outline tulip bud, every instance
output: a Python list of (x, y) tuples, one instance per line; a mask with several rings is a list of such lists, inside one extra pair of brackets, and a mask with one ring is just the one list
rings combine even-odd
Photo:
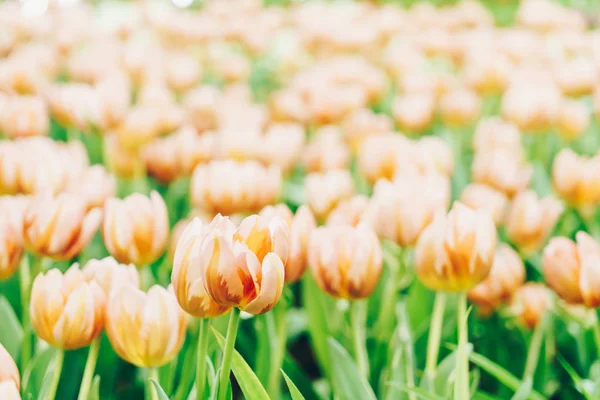
[(10, 96), (7, 100), (0, 111), (0, 131), (9, 138), (18, 138), (30, 136), (40, 136), (47, 135), (49, 131), (49, 117), (47, 107), (45, 102), (40, 96)]
[(563, 139), (571, 141), (580, 138), (588, 128), (590, 123), (590, 112), (585, 103), (574, 100), (567, 100), (562, 103), (559, 113), (557, 122), (559, 133)]
[(303, 159), (303, 163), (307, 170), (311, 172), (324, 172), (333, 169), (344, 169), (349, 167), (351, 155), (350, 150), (344, 141), (341, 130), (334, 126), (326, 126), (319, 129), (315, 134), (315, 139), (305, 148)]
[(472, 169), (472, 174), (473, 182), (487, 185), (504, 193), (510, 198), (527, 187), (533, 176), (533, 167), (523, 161), (519, 154), (505, 150), (499, 150), (477, 153), (474, 159)]
[(496, 244), (496, 229), (490, 214), (483, 210), (473, 210), (462, 204), (457, 202), (446, 216), (439, 211), (431, 223), (424, 229), (417, 242), (415, 254), (415, 266), (417, 275), (423, 284), (433, 290), (440, 290), (456, 292), (469, 290), (487, 277), (492, 266)]
[(407, 93), (396, 98), (392, 105), (392, 113), (395, 120), (403, 131), (411, 133), (421, 133), (427, 130), (433, 124), (435, 113), (435, 96), (428, 93), (417, 92), (413, 93)]
[(562, 149), (554, 159), (552, 170), (552, 179), (554, 187), (559, 196), (572, 206), (578, 209), (586, 216), (594, 213), (597, 205), (600, 203), (600, 154), (590, 158), (578, 155), (570, 149)]
[(146, 294), (132, 285), (123, 285), (120, 289), (114, 292), (108, 302), (106, 310), (106, 333), (116, 353), (126, 361), (139, 367), (152, 368), (164, 365), (176, 357), (183, 344), (187, 327), (187, 321), (186, 316), (179, 306), (172, 292), (158, 285), (152, 286)]
[(192, 315), (201, 318), (212, 318), (223, 314), (229, 311), (230, 307), (218, 305), (207, 292), (201, 279), (202, 273), (200, 269), (200, 260), (201, 252), (207, 236), (206, 227), (198, 218), (194, 218), (185, 228), (178, 241), (173, 261), (173, 269), (171, 275), (171, 279), (173, 286), (175, 295), (182, 309)]
[(513, 244), (523, 253), (532, 253), (537, 251), (541, 248), (553, 229), (564, 209), (563, 203), (552, 197), (547, 197), (543, 199), (538, 199), (537, 194), (530, 190), (526, 190), (517, 195), (513, 200), (506, 217), (505, 224), (506, 234)]
[(479, 306), (482, 315), (489, 315), (502, 304), (510, 300), (515, 291), (525, 282), (525, 267), (519, 255), (509, 246), (505, 244), (501, 244), (496, 249), (490, 274), (480, 283), (468, 292), (468, 296), (469, 300)]
[(115, 291), (125, 284), (132, 285), (136, 287), (140, 287), (140, 278), (137, 270), (133, 264), (121, 264), (111, 257), (106, 257), (100, 260), (92, 259), (87, 262), (82, 269), (84, 277), (88, 282), (94, 281), (98, 284), (105, 294), (107, 298)]
[(369, 197), (362, 195), (355, 195), (348, 199), (340, 201), (336, 207), (331, 212), (328, 216), (325, 224), (329, 226), (340, 225), (357, 226), (361, 220), (369, 204)]
[(492, 117), (481, 121), (477, 125), (473, 139), (473, 148), (476, 153), (487, 153), (502, 149), (520, 155), (522, 152), (521, 139), (521, 135), (517, 127), (510, 122), (506, 122), (498, 117)]
[(279, 196), (282, 182), (280, 169), (274, 166), (266, 167), (255, 161), (238, 162), (230, 160), (216, 160), (204, 165), (199, 165), (194, 171), (190, 185), (192, 203), (195, 207), (214, 213), (233, 214), (237, 212), (250, 212), (257, 211), (267, 205), (275, 202)]
[(44, 193), (33, 198), (24, 216), (23, 232), (26, 249), (39, 257), (49, 257), (55, 260), (69, 260), (76, 256), (90, 243), (102, 220), (102, 210), (97, 208), (89, 209), (87, 200), (82, 196), (66, 193), (62, 193), (54, 197), (49, 193)]
[(323, 173), (312, 173), (307, 175), (305, 179), (305, 191), (307, 203), (318, 219), (323, 219), (343, 200), (350, 198), (354, 192), (352, 178), (348, 170), (341, 170), (336, 169)]
[(63, 274), (57, 269), (52, 269), (45, 273), (40, 273), (34, 280), (31, 293), (30, 313), (33, 328), (39, 337), (50, 344), (61, 349), (71, 350), (88, 346), (102, 331), (105, 313), (105, 295), (99, 285), (94, 281), (86, 282), (84, 275), (79, 269), (78, 264), (74, 264)]
[(440, 101), (440, 106), (441, 118), (444, 123), (450, 126), (454, 126), (458, 127), (467, 126), (473, 124), (479, 116), (481, 109), (481, 99), (476, 93), (468, 89), (455, 89), (443, 95)]
[(504, 193), (486, 185), (476, 183), (472, 183), (465, 188), (460, 198), (461, 203), (475, 210), (480, 209), (486, 210), (492, 217), (496, 226), (498, 227), (503, 223), (508, 205), (508, 198)]
[(2, 344), (0, 344), (0, 397), (4, 400), (20, 400), (21, 398), (19, 393), (20, 387), (20, 373), (14, 361)]
[(600, 292), (598, 288), (600, 272), (600, 245), (586, 233), (581, 231), (576, 234), (577, 243), (565, 237), (558, 237), (552, 238), (544, 250), (543, 257), (544, 277), (549, 286), (565, 301), (572, 304), (584, 304), (591, 308), (597, 308), (600, 304)]
[(519, 322), (527, 328), (532, 329), (540, 323), (546, 311), (550, 310), (552, 303), (550, 290), (544, 285), (539, 283), (527, 282), (514, 293), (511, 305), (511, 311), (517, 318)]
[(308, 265), (308, 249), (310, 236), (316, 227), (316, 220), (309, 208), (303, 205), (296, 212), (290, 226), (290, 255), (288, 261), (285, 265), (285, 281), (288, 283), (294, 282), (300, 279), (304, 273)]
[(169, 226), (167, 209), (164, 201), (158, 193), (154, 191), (147, 197), (136, 192), (124, 199), (108, 199), (105, 206), (105, 217), (102, 231), (105, 244), (108, 251), (118, 262), (134, 264), (138, 267), (142, 267), (155, 261), (165, 250), (167, 243)]
[(352, 299), (361, 299), (370, 296), (374, 290), (381, 275), (383, 259), (381, 246), (374, 232), (367, 227), (359, 225), (358, 227), (342, 226), (321, 227), (314, 230), (310, 237), (308, 251), (309, 264), (313, 277), (320, 288), (332, 296), (339, 298)]

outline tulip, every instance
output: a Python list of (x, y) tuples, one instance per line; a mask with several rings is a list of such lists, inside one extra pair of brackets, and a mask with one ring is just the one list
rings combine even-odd
[(290, 171), (296, 165), (302, 154), (305, 143), (305, 133), (302, 125), (289, 123), (287, 124), (274, 124), (269, 127), (263, 135), (261, 148), (258, 152), (259, 158), (264, 164), (278, 166), (284, 173)]
[(182, 92), (192, 88), (198, 81), (201, 75), (200, 63), (191, 55), (184, 52), (173, 52), (167, 56), (166, 74), (166, 78), (169, 85), (174, 91)]
[(562, 149), (554, 159), (552, 170), (552, 177), (553, 185), (556, 191), (567, 203), (576, 208), (586, 217), (588, 217), (593, 214), (598, 203), (600, 203), (600, 154), (590, 158), (578, 155), (570, 149)]
[(378, 114), (367, 108), (363, 108), (356, 111), (347, 117), (343, 122), (341, 126), (346, 141), (350, 144), (351, 148), (355, 151), (359, 148), (362, 142), (367, 136), (379, 134), (393, 131), (393, 122), (386, 114)]
[(350, 198), (354, 192), (352, 178), (348, 170), (341, 170), (336, 169), (323, 173), (312, 173), (307, 175), (305, 179), (305, 192), (308, 205), (318, 219), (323, 219), (343, 200)]
[(525, 281), (525, 268), (523, 262), (518, 254), (509, 245), (503, 244), (496, 249), (491, 270), (489, 276), (468, 292), (468, 296), (469, 300), (480, 307), (480, 313), (483, 315), (489, 315), (502, 304), (510, 300), (515, 292)]
[(109, 170), (113, 173), (122, 178), (136, 178), (144, 172), (141, 165), (140, 155), (137, 149), (132, 150), (125, 147), (121, 144), (117, 135), (113, 133), (106, 135), (104, 142), (104, 148), (106, 164)]
[(85, 198), (90, 209), (96, 207), (103, 208), (106, 200), (114, 196), (116, 192), (116, 181), (114, 176), (110, 175), (102, 165), (95, 165), (88, 168), (77, 178), (70, 182), (66, 189), (66, 192), (78, 194)]
[(440, 108), (441, 118), (444, 123), (450, 126), (462, 127), (470, 125), (475, 122), (479, 116), (481, 109), (481, 100), (476, 93), (468, 89), (455, 89), (443, 95), (440, 101)]
[(325, 224), (329, 226), (340, 225), (357, 226), (359, 222), (361, 222), (363, 215), (368, 208), (369, 198), (363, 195), (356, 195), (348, 199), (341, 201), (331, 212), (328, 216)]
[(517, 195), (513, 200), (506, 217), (505, 224), (506, 234), (513, 244), (518, 248), (521, 253), (528, 254), (538, 251), (542, 246), (551, 232), (563, 211), (564, 207), (561, 202), (551, 196), (540, 200), (535, 192), (527, 190)]
[(487, 185), (504, 193), (510, 197), (523, 190), (528, 186), (533, 176), (533, 168), (530, 164), (524, 163), (519, 154), (505, 150), (501, 149), (489, 152), (481, 152), (476, 154), (473, 162), (472, 171), (472, 176), (473, 182)]
[[(431, 136), (427, 136), (420, 139), (417, 143), (416, 147), (418, 152), (420, 153), (417, 161), (419, 173), (424, 174), (431, 172), (435, 172), (444, 176), (449, 177), (452, 175), (454, 168), (454, 162), (452, 150), (447, 142), (438, 137)], [(400, 173), (403, 168), (399, 168)], [(400, 159), (398, 162), (402, 162)]]
[(415, 92), (417, 93), (407, 93), (396, 98), (392, 105), (392, 113), (395, 120), (402, 130), (412, 133), (420, 133), (425, 131), (430, 128), (434, 120), (435, 112), (435, 98), (434, 94)]
[(303, 159), (303, 163), (306, 169), (311, 172), (324, 172), (334, 169), (344, 169), (349, 167), (351, 154), (348, 146), (344, 141), (341, 130), (334, 126), (326, 126), (319, 129), (315, 134), (315, 139), (305, 148)]
[(115, 291), (125, 284), (132, 285), (136, 287), (140, 286), (140, 280), (138, 272), (134, 265), (130, 264), (121, 264), (111, 257), (106, 257), (100, 260), (96, 259), (89, 260), (83, 267), (82, 270), (85, 280), (89, 282), (96, 282), (104, 292), (107, 298)]
[(131, 263), (139, 267), (147, 265), (159, 258), (166, 248), (168, 237), (168, 215), (164, 199), (154, 190), (149, 197), (135, 193), (121, 200), (115, 198), (107, 200), (105, 207), (105, 215), (102, 232), (105, 244), (110, 254), (118, 261), (124, 263)]
[(8, 214), (3, 213), (0, 217), (0, 281), (10, 278), (15, 272), (19, 266), (24, 250), (23, 238), (20, 228), (13, 225)]
[(217, 108), (220, 97), (220, 92), (216, 87), (204, 85), (190, 91), (184, 96), (183, 105), (185, 112), (187, 118), (195, 128), (197, 132), (204, 132), (216, 128), (217, 112)]
[(551, 295), (550, 290), (544, 285), (539, 283), (529, 282), (523, 285), (514, 293), (511, 305), (511, 311), (516, 315), (519, 322), (527, 328), (532, 329), (540, 323), (545, 312), (551, 308)]
[(558, 116), (562, 99), (560, 91), (557, 87), (550, 82), (520, 82), (510, 84), (502, 99), (502, 115), (509, 121), (513, 123), (525, 132), (541, 132), (550, 128), (555, 122)]
[(38, 96), (12, 96), (8, 98), (0, 112), (0, 130), (8, 137), (12, 139), (30, 136), (40, 136), (47, 135), (49, 131), (49, 116), (46, 104), (42, 98)]
[(184, 342), (187, 325), (186, 315), (180, 308), (174, 295), (168, 290), (157, 285), (151, 287), (146, 294), (134, 286), (125, 284), (115, 291), (109, 300), (106, 309), (106, 333), (116, 353), (126, 361), (139, 367), (152, 368), (159, 367), (168, 363), (178, 354)]
[(76, 256), (90, 243), (102, 220), (102, 211), (97, 208), (89, 210), (87, 199), (78, 195), (62, 193), (54, 197), (49, 193), (44, 193), (33, 198), (24, 216), (24, 222), (23, 229), (25, 248), (38, 257), (49, 257), (54, 260), (69, 260)]
[(461, 203), (475, 210), (480, 209), (486, 210), (492, 217), (496, 226), (502, 226), (508, 205), (508, 199), (505, 194), (493, 188), (486, 185), (475, 183), (471, 183), (463, 191), (460, 198)]
[(520, 155), (522, 152), (521, 139), (521, 135), (517, 127), (511, 123), (503, 121), (500, 117), (492, 117), (480, 121), (477, 125), (473, 139), (473, 148), (476, 153), (491, 152), (502, 149)]
[(61, 349), (72, 350), (87, 346), (101, 333), (104, 323), (104, 310), (106, 298), (100, 286), (94, 281), (86, 282), (84, 275), (79, 269), (78, 264), (74, 264), (63, 274), (57, 269), (53, 269), (45, 273), (40, 273), (34, 280), (31, 292), (30, 312), (33, 329), (40, 338), (52, 345)]
[(48, 96), (48, 103), (50, 111), (54, 119), (62, 126), (70, 128), (75, 128), (82, 131), (88, 131), (93, 125), (97, 125), (100, 119), (100, 104), (98, 96), (94, 89), (91, 85), (79, 83), (68, 83), (64, 84), (57, 84), (50, 88)]
[(21, 383), (20, 380), (20, 373), (14, 361), (6, 349), (0, 343), (0, 397), (4, 400), (20, 400), (21, 398), (19, 392)]
[(599, 273), (600, 259), (600, 245), (586, 233), (581, 231), (576, 234), (576, 243), (567, 238), (561, 237), (552, 238), (544, 250), (543, 259), (544, 277), (549, 286), (565, 301), (572, 304), (584, 304), (590, 308), (597, 308), (600, 304), (600, 293), (597, 289), (598, 285), (597, 277)]
[(588, 128), (590, 124), (590, 112), (585, 103), (574, 100), (564, 101), (561, 106), (557, 121), (559, 134), (565, 139), (571, 141), (580, 138)]

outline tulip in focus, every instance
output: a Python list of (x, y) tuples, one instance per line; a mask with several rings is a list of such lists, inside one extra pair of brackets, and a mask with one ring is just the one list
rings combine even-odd
[(167, 209), (164, 201), (158, 193), (153, 191), (149, 197), (135, 193), (123, 199), (108, 199), (105, 205), (105, 215), (102, 232), (106, 247), (110, 254), (119, 262), (135, 264), (138, 268), (154, 262), (164, 251), (167, 245), (169, 225)]
[(2, 344), (0, 344), (0, 397), (4, 400), (20, 400), (21, 398), (19, 392), (21, 384), (19, 371), (14, 361)]
[(111, 294), (122, 286), (128, 284), (136, 287), (140, 287), (140, 278), (137, 270), (133, 264), (119, 264), (114, 258), (109, 256), (99, 260), (95, 259), (90, 260), (83, 266), (82, 270), (85, 280), (89, 282), (96, 282), (104, 292), (108, 299)]
[(84, 275), (76, 263), (63, 274), (57, 269), (52, 269), (45, 273), (39, 274), (34, 280), (31, 292), (30, 312), (33, 329), (40, 338), (52, 345), (61, 349), (72, 350), (88, 346), (101, 333), (104, 324), (106, 296), (96, 281), (87, 282)]
[(492, 218), (486, 210), (473, 210), (466, 206), (457, 202), (446, 216), (439, 212), (421, 234), (417, 243), (415, 253), (415, 266), (417, 275), (423, 284), (433, 290), (440, 290), (454, 292), (460, 292), (468, 290), (477, 285), (487, 277), (492, 267), (496, 245), (496, 230)]
[(186, 315), (179, 306), (173, 293), (162, 287), (155, 285), (146, 293), (131, 285), (124, 285), (112, 294), (107, 304), (106, 311), (106, 332), (115, 352), (126, 361), (140, 367), (152, 368), (164, 365), (177, 356), (184, 342), (187, 325)]
[(516, 316), (518, 321), (524, 326), (530, 329), (535, 328), (541, 321), (545, 312), (550, 310), (552, 305), (552, 299), (550, 290), (544, 285), (539, 283), (529, 282), (523, 285), (514, 293), (511, 305), (511, 312)]
[(312, 173), (307, 175), (305, 179), (305, 190), (307, 203), (318, 219), (323, 219), (342, 201), (351, 197), (354, 191), (352, 178), (348, 170), (343, 170), (336, 169), (323, 173)]
[(594, 156), (589, 158), (585, 156), (580, 156), (570, 149), (562, 149), (554, 159), (552, 170), (552, 179), (554, 188), (560, 197), (573, 207), (577, 208), (586, 217), (594, 213), (598, 204), (600, 203), (600, 153)]
[(502, 225), (508, 206), (508, 199), (505, 194), (493, 188), (486, 185), (475, 183), (471, 183), (463, 191), (460, 198), (461, 203), (475, 210), (479, 209), (483, 209), (489, 212), (493, 219), (496, 226)]

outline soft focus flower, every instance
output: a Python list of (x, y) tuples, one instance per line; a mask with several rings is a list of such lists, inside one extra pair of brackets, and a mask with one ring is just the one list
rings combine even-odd
[(172, 53), (167, 55), (166, 64), (166, 78), (169, 85), (173, 90), (180, 92), (190, 89), (199, 81), (201, 74), (200, 62), (191, 55), (184, 52), (170, 52)]
[(282, 294), (285, 276), (284, 266), (289, 258), (290, 248), (290, 236), (288, 224), (278, 216), (268, 219), (262, 218), (256, 215), (245, 218), (237, 228), (228, 218), (217, 215), (206, 228), (206, 239), (202, 246), (199, 263), (205, 288), (212, 298), (219, 304), (226, 307), (236, 307), (251, 314), (262, 314), (272, 309), (279, 300)]
[(123, 199), (112, 198), (106, 201), (105, 208), (105, 215), (102, 232), (106, 247), (110, 254), (118, 261), (124, 263), (132, 263), (138, 267), (142, 267), (155, 261), (165, 250), (167, 243), (169, 226), (167, 209), (164, 201), (158, 193), (153, 191), (149, 197), (135, 193)]
[(551, 298), (551, 292), (546, 286), (540, 283), (527, 282), (514, 293), (511, 305), (511, 310), (521, 324), (532, 330), (537, 324), (541, 322), (545, 312), (550, 310), (552, 305)]
[(124, 285), (132, 285), (136, 287), (140, 287), (140, 278), (137, 270), (133, 264), (119, 264), (114, 258), (109, 256), (99, 260), (95, 259), (90, 260), (83, 266), (82, 271), (85, 279), (89, 282), (93, 281), (97, 283), (104, 292), (107, 298), (115, 291)]
[(506, 234), (513, 244), (523, 253), (535, 252), (541, 248), (553, 229), (564, 209), (563, 203), (552, 197), (547, 197), (543, 199), (538, 199), (536, 192), (527, 190), (520, 193), (513, 199), (506, 217), (505, 224)]
[[(417, 161), (419, 172), (423, 174), (435, 172), (444, 176), (449, 177), (452, 175), (454, 168), (454, 160), (452, 150), (448, 143), (439, 137), (427, 136), (420, 139), (416, 145), (417, 151), (420, 153)], [(398, 169), (402, 172), (402, 167)], [(402, 159), (397, 161), (401, 163)]]
[(19, 371), (14, 361), (2, 344), (0, 344), (0, 398), (7, 400), (20, 400), (21, 398), (19, 392), (21, 384)]
[(487, 277), (492, 266), (496, 244), (496, 229), (490, 214), (483, 210), (473, 210), (460, 203), (455, 203), (451, 211), (446, 216), (439, 211), (429, 226), (425, 228), (420, 236), (416, 246), (415, 255), (415, 266), (417, 275), (423, 284), (431, 289), (455, 292), (468, 290), (475, 286)]
[(444, 123), (450, 126), (462, 127), (473, 124), (479, 116), (481, 109), (481, 99), (476, 93), (468, 89), (456, 89), (444, 94), (440, 100), (440, 108), (441, 118)]
[(343, 122), (341, 126), (345, 139), (349, 143), (353, 150), (357, 150), (365, 137), (372, 135), (393, 131), (393, 122), (386, 114), (378, 114), (369, 109), (365, 108), (356, 111), (347, 117)]
[(561, 93), (557, 87), (546, 82), (527, 82), (519, 80), (518, 82), (510, 85), (506, 91), (502, 99), (502, 116), (517, 126), (524, 132), (540, 132), (549, 129), (555, 122), (558, 116), (562, 99)]
[(40, 96), (9, 96), (4, 101), (0, 101), (1, 108), (0, 111), (0, 131), (9, 138), (17, 138), (31, 136), (40, 136), (47, 135), (49, 131), (49, 115), (45, 101)]
[(470, 301), (479, 306), (479, 310), (482, 315), (487, 315), (497, 309), (500, 305), (509, 301), (514, 293), (525, 282), (525, 267), (519, 255), (509, 245), (502, 244), (497, 247), (490, 273), (484, 280), (468, 292), (468, 297)]
[(394, 99), (392, 106), (392, 113), (395, 120), (403, 131), (411, 133), (420, 133), (428, 129), (432, 124), (434, 120), (435, 110), (435, 97), (433, 94), (417, 92), (415, 93), (407, 93)]
[(348, 170), (333, 169), (323, 173), (311, 173), (306, 176), (305, 181), (305, 191), (307, 203), (318, 219), (323, 219), (343, 200), (350, 198), (354, 192), (352, 178)]
[(204, 244), (207, 239), (207, 226), (202, 223), (198, 218), (194, 218), (185, 228), (178, 241), (173, 260), (173, 269), (171, 274), (171, 278), (175, 295), (182, 309), (192, 315), (201, 318), (209, 318), (221, 315), (229, 311), (230, 307), (217, 304), (208, 293), (205, 288), (202, 280), (201, 261), (201, 253)]
[(102, 165), (93, 165), (85, 170), (77, 179), (73, 180), (66, 189), (67, 192), (77, 194), (83, 197), (87, 200), (88, 206), (90, 208), (98, 207), (102, 208), (107, 199), (114, 196), (116, 192), (116, 181), (114, 176), (110, 175)]
[(383, 260), (381, 245), (373, 231), (363, 226), (354, 227), (348, 226), (330, 226), (318, 228), (311, 233), (308, 250), (309, 265), (313, 276), (319, 287), (327, 293), (337, 298), (354, 299), (362, 299), (371, 295), (375, 288), (381, 275)]
[(487, 185), (495, 189), (504, 193), (510, 198), (527, 187), (533, 176), (533, 167), (522, 160), (520, 154), (511, 151), (499, 149), (494, 151), (486, 152), (480, 152), (475, 155), (472, 168), (472, 176), (473, 182)]
[(107, 304), (106, 313), (106, 332), (115, 352), (123, 359), (139, 367), (149, 368), (162, 366), (172, 360), (179, 352), (184, 342), (187, 324), (186, 316), (179, 306), (172, 292), (158, 285), (153, 286), (145, 293), (131, 285), (124, 285), (113, 293)]
[(90, 209), (86, 198), (82, 196), (68, 193), (62, 193), (54, 197), (49, 193), (44, 193), (33, 198), (24, 216), (23, 230), (25, 246), (27, 250), (39, 257), (49, 257), (55, 260), (69, 260), (76, 256), (90, 243), (102, 220), (102, 210), (98, 208)]
[(63, 274), (57, 269), (52, 269), (45, 273), (40, 273), (34, 280), (31, 293), (30, 313), (33, 328), (39, 337), (50, 344), (61, 349), (72, 350), (87, 346), (101, 333), (104, 323), (106, 297), (100, 286), (95, 281), (87, 282), (83, 274), (79, 269), (78, 264), (74, 264)]
[(486, 185), (475, 183), (471, 183), (463, 191), (460, 198), (460, 202), (473, 209), (483, 209), (489, 212), (493, 219), (496, 226), (498, 227), (503, 223), (505, 214), (508, 207), (508, 198), (504, 193)]
[(567, 140), (575, 140), (581, 137), (589, 127), (591, 116), (586, 104), (575, 100), (567, 100), (562, 103), (559, 113), (557, 122), (558, 126), (558, 130), (561, 137)]
[(112, 133), (105, 136), (104, 144), (105, 148), (106, 164), (109, 170), (121, 178), (131, 178), (138, 177), (143, 171), (140, 157), (141, 157), (137, 149), (128, 149), (121, 144), (117, 135)]
[(543, 253), (543, 259), (544, 277), (549, 286), (563, 299), (568, 303), (577, 304), (582, 303), (591, 308), (597, 308), (600, 304), (600, 292), (599, 288), (600, 276), (600, 245), (587, 233), (581, 231), (576, 234), (576, 243), (566, 237), (555, 237), (550, 240)]
[(509, 122), (504, 121), (498, 117), (492, 117), (480, 121), (477, 125), (473, 139), (473, 150), (478, 153), (487, 152), (485, 153), (496, 151), (501, 149), (518, 154), (522, 154), (521, 137), (520, 132), (516, 126)]
[(238, 162), (231, 160), (216, 160), (204, 165), (198, 165), (194, 171), (191, 181), (190, 193), (192, 204), (197, 208), (214, 213), (233, 214), (237, 212), (249, 212), (258, 211), (266, 205), (275, 203), (279, 196), (282, 183), (281, 172), (279, 168), (275, 166), (265, 167), (255, 161)]
[(0, 214), (0, 281), (10, 278), (15, 272), (19, 266), (22, 257), (24, 252), (24, 247), (21, 226), (15, 226), (12, 222), (9, 213), (15, 211), (2, 209), (2, 214)]
[(572, 206), (579, 209), (586, 216), (593, 214), (598, 203), (600, 203), (600, 153), (590, 158), (578, 155), (570, 149), (562, 149), (554, 159), (552, 170), (552, 181), (555, 189), (559, 196)]
[(305, 135), (304, 128), (301, 124), (285, 123), (271, 124), (262, 137), (261, 149), (259, 151), (259, 159), (265, 164), (279, 166), (284, 173), (291, 171), (301, 157), (304, 150), (305, 140)]
[(303, 163), (307, 170), (311, 172), (323, 172), (334, 169), (341, 169), (348, 168), (350, 163), (351, 153), (349, 148), (343, 138), (342, 132), (339, 128), (332, 126), (325, 126), (315, 132), (315, 137), (306, 147), (303, 156)]
[(77, 83), (66, 83), (64, 84), (56, 84), (50, 90), (48, 96), (48, 103), (52, 116), (61, 126), (69, 128), (75, 128), (84, 131), (89, 130), (92, 126), (97, 125), (100, 119), (100, 109), (99, 98), (93, 87), (87, 84)]
[(198, 88), (188, 91), (183, 101), (183, 105), (186, 116), (190, 123), (195, 127), (198, 132), (202, 132), (217, 128), (217, 108), (219, 104), (220, 96), (220, 91), (216, 87), (205, 85), (207, 86), (199, 86)]
[(394, 177), (397, 171), (399, 160), (402, 168), (411, 167), (416, 156), (417, 151), (413, 143), (403, 136), (396, 133), (391, 132), (382, 134), (370, 136), (363, 141), (358, 153), (358, 162), (361, 174), (370, 182), (373, 183), (382, 178), (390, 180)]
[(335, 225), (344, 225), (357, 226), (361, 220), (369, 204), (369, 197), (362, 195), (355, 195), (348, 199), (340, 201), (336, 207), (327, 215), (326, 225), (330, 226)]

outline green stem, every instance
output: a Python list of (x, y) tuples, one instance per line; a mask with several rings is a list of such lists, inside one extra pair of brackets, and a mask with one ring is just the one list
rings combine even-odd
[(142, 288), (145, 292), (146, 291), (154, 284), (154, 278), (150, 265), (145, 265), (140, 268), (140, 272)]
[(458, 331), (458, 344), (455, 374), (454, 399), (457, 400), (468, 399), (469, 397), (468, 359), (466, 348), (468, 341), (467, 304), (467, 300), (466, 293), (464, 292), (459, 294), (458, 299), (458, 311), (457, 315)]
[(26, 254), (22, 258), (21, 264), (19, 268), (20, 294), (21, 300), (21, 309), (22, 317), (23, 335), (21, 351), (21, 360), (20, 358), (21, 371), (24, 371), (32, 355), (32, 344), (30, 322), (30, 312), (29, 308), (31, 283), (31, 276), (29, 260)]
[[(405, 299), (401, 298), (398, 302), (396, 307), (396, 311), (398, 322), (398, 335), (400, 342), (400, 344), (403, 348), (405, 366), (404, 364), (406, 383), (407, 387), (411, 389), (415, 387), (414, 362), (414, 355), (412, 343), (413, 343), (409, 325), (409, 319)], [(408, 395), (409, 400), (416, 400), (417, 398), (414, 392), (409, 392)]]
[(365, 332), (366, 308), (366, 304), (364, 301), (356, 300), (351, 303), (351, 319), (352, 335), (354, 350), (354, 354), (360, 371), (365, 378), (369, 379), (369, 371), (368, 358), (366, 348), (366, 336)]
[(98, 356), (99, 352), (100, 342), (100, 336), (99, 338), (94, 339), (90, 345), (90, 346), (86, 363), (78, 397), (78, 400), (83, 400), (87, 399), (90, 389)]
[(591, 310), (594, 314), (595, 318), (593, 323), (592, 326), (592, 331), (593, 331), (595, 346), (596, 344), (597, 357), (600, 358), (600, 327), (597, 316), (596, 311), (597, 310)]
[(287, 306), (283, 298), (267, 316), (273, 314), (275, 318), (276, 340), (273, 356), (271, 360), (267, 388), (268, 393), (271, 399), (278, 399), (280, 396), (280, 373), (279, 371), (282, 365), (285, 354), (287, 341), (286, 319), (287, 311)]
[(431, 319), (427, 347), (427, 354), (425, 372), (425, 376), (428, 381), (432, 382), (435, 376), (441, 338), (442, 325), (445, 309), (446, 297), (445, 293), (437, 291), (435, 296), (433, 312)]
[(225, 400), (226, 398), (230, 375), (232, 358), (240, 319), (240, 310), (237, 308), (233, 308), (231, 312), (227, 331), (222, 363), (219, 379), (218, 396), (218, 400)]
[(144, 397), (154, 400), (158, 400), (158, 394), (156, 389), (151, 381), (152, 380), (159, 382), (158, 369), (154, 367), (153, 368), (149, 368), (147, 369), (148, 373), (148, 378), (146, 382), (146, 396)]
[(535, 328), (530, 344), (527, 356), (523, 379), (524, 380), (529, 379), (533, 379), (537, 366), (541, 349), (541, 345), (543, 341), (543, 337), (545, 322), (545, 317), (542, 317)]
[(197, 351), (196, 380), (196, 399), (200, 400), (203, 398), (206, 376), (206, 361), (209, 332), (209, 320), (205, 318), (201, 318), (199, 321), (198, 346)]
[(51, 383), (48, 393), (48, 400), (55, 400), (57, 390), (61, 375), (64, 358), (64, 350), (58, 348), (55, 357), (53, 367), (52, 365), (53, 373)]

